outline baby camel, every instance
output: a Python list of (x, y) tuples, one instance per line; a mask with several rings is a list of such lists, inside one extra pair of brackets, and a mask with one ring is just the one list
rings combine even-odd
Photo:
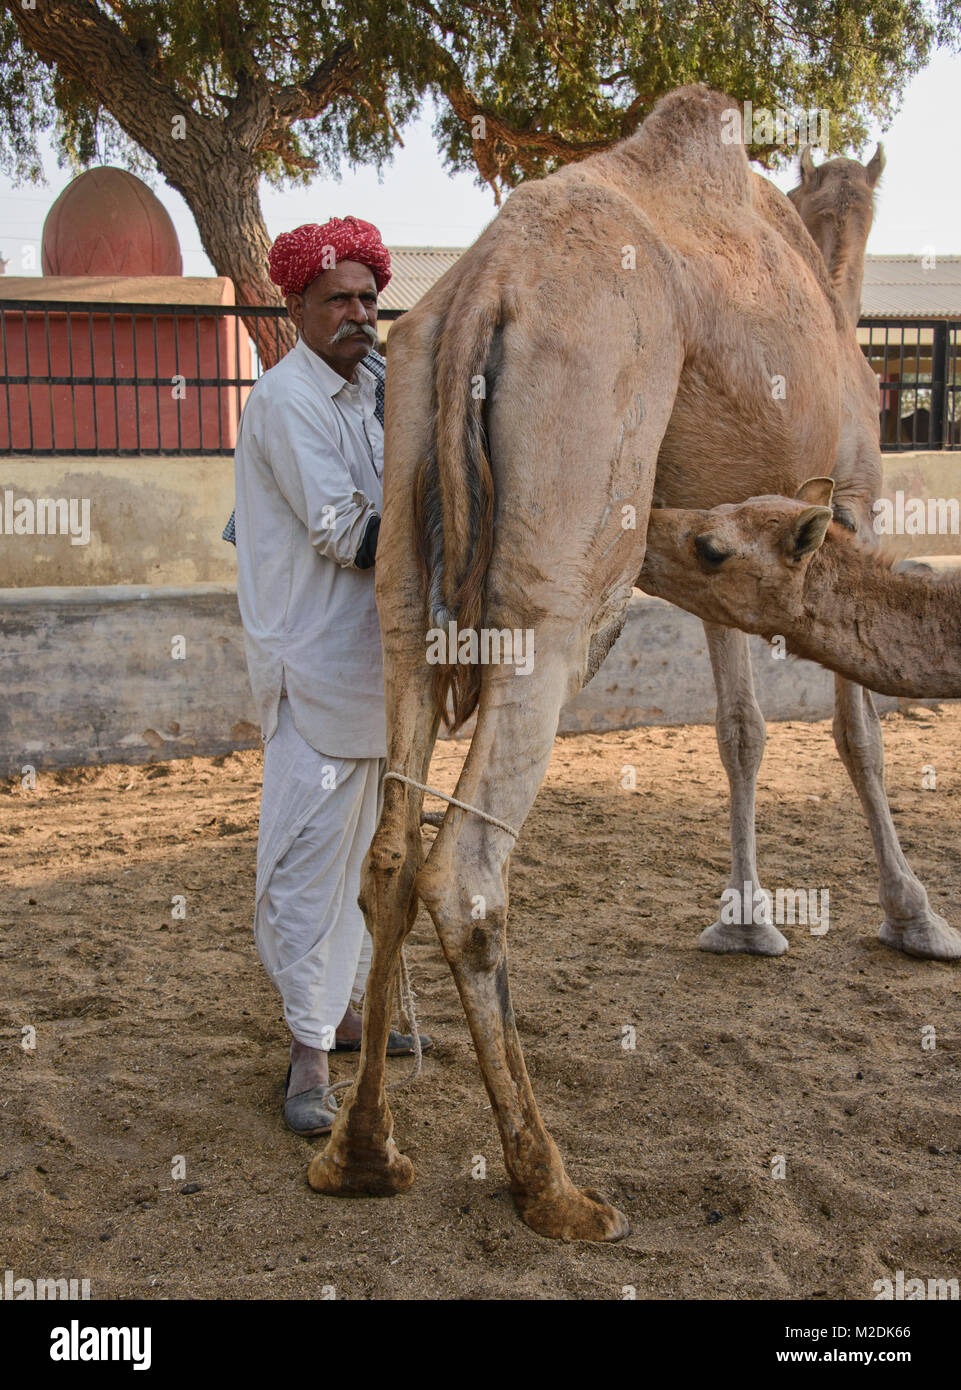
[[(812, 660), (878, 693), (919, 698), (961, 699), (961, 571), (900, 571), (833, 521), (831, 478), (806, 481), (794, 500), (776, 496), (762, 496), (708, 510), (656, 509), (650, 515), (647, 550), (640, 580), (646, 590), (706, 620), (773, 639), (781, 636), (789, 653)], [(942, 939), (937, 959), (961, 959), (961, 938), (956, 944)]]

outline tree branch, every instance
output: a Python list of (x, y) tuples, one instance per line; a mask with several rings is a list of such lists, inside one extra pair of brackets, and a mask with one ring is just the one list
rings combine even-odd
[[(168, 171), (181, 171), (184, 178), (196, 173), (196, 150), (191, 135), (204, 145), (224, 146), (224, 133), (221, 121), (200, 116), (172, 87), (161, 81), (145, 61), (139, 46), (127, 37), (118, 24), (85, 0), (46, 0), (35, 9), (24, 8), (17, 0), (3, 0), (28, 47), (63, 76), (79, 82), (104, 109), (110, 112), (130, 137)], [(174, 138), (173, 118), (183, 117), (185, 139)]]
[(363, 73), (362, 64), (350, 40), (337, 46), (328, 58), (318, 65), (305, 83), (288, 85), (279, 89), (274, 95), (274, 120), (285, 124), (315, 116), (323, 112), (335, 97), (344, 93), (354, 79)]

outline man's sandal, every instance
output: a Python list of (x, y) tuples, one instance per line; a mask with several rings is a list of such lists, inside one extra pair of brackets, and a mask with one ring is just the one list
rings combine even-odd
[(288, 1067), (284, 1085), (283, 1117), (288, 1128), (305, 1138), (330, 1134), (334, 1123), (337, 1104), (331, 1093), (332, 1085), (320, 1085), (292, 1096), (287, 1096), (292, 1067)]
[[(394, 1030), (390, 1030), (387, 1044), (386, 1055), (390, 1057), (407, 1056), (414, 1054), (413, 1039), (412, 1035), (398, 1033)], [(361, 1049), (361, 1039), (344, 1042), (335, 1042), (335, 1046), (330, 1050), (336, 1053), (358, 1053)], [(421, 1051), (425, 1053), (432, 1049), (434, 1040), (428, 1035), (419, 1035), (421, 1047)]]

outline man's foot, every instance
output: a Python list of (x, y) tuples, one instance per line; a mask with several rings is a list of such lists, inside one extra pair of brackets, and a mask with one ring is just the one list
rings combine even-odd
[(290, 1063), (284, 1097), (292, 1097), (320, 1086), (329, 1085), (328, 1055), (326, 1050), (309, 1047), (292, 1038), (290, 1050)]
[[(330, 1133), (334, 1123), (337, 1106), (328, 1085), (322, 1084), (293, 1095), (286, 1094), (283, 1109), (285, 1123), (293, 1132), (306, 1137), (322, 1136)], [(288, 1069), (285, 1092), (291, 1083), (291, 1069)]]
[(362, 1017), (349, 1003), (346, 1011), (336, 1030), (334, 1051), (359, 1051), (362, 1038)]

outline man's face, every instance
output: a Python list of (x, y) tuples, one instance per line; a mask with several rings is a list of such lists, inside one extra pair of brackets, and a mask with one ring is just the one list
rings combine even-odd
[(305, 343), (347, 380), (352, 380), (355, 367), (376, 344), (377, 292), (374, 274), (369, 267), (354, 261), (343, 261), (323, 272), (307, 285), (303, 293), (289, 295), (286, 300), (288, 311)]

